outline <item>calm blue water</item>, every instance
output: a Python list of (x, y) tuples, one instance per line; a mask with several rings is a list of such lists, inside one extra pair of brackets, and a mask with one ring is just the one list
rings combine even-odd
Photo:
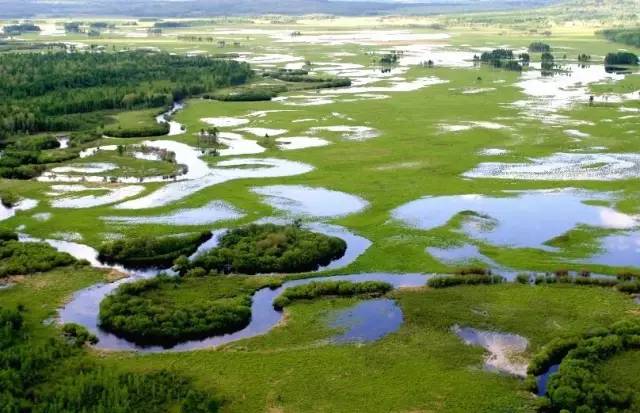
[(375, 341), (385, 336), (398, 330), (402, 324), (403, 320), (403, 313), (395, 301), (387, 298), (381, 298), (365, 301), (360, 303), (351, 308), (341, 311), (335, 319), (329, 324), (333, 328), (345, 329), (344, 332), (332, 338), (331, 341), (338, 343), (368, 342)]

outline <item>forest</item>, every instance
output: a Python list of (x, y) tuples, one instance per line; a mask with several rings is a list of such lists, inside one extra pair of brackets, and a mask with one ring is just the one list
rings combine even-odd
[(4, 81), (0, 85), (0, 118), (0, 138), (16, 133), (30, 133), (46, 131), (68, 130), (76, 126), (58, 115), (64, 115), (116, 109), (126, 110), (167, 106), (176, 100), (214, 90), (222, 87), (243, 84), (253, 75), (249, 65), (239, 62), (201, 57), (191, 57), (172, 55), (165, 53), (132, 52), (110, 53), (57, 53), (31, 54), (8, 53), (0, 56), (0, 75)]
[[(253, 73), (248, 64), (229, 60), (171, 55), (167, 53), (130, 52), (110, 53), (79, 53), (53, 52), (44, 54), (24, 53), (9, 53), (0, 55), (0, 124), (0, 145), (7, 146), (11, 140), (14, 146), (0, 161), (0, 177), (19, 179), (29, 179), (39, 175), (45, 168), (44, 164), (65, 161), (78, 155), (72, 151), (42, 152), (45, 147), (16, 147), (19, 141), (34, 133), (62, 131), (83, 131), (90, 134), (106, 127), (108, 111), (167, 107), (175, 101), (228, 86), (241, 85), (252, 77)], [(162, 124), (150, 130), (109, 130), (113, 135), (122, 137), (163, 134), (168, 132), (168, 125)]]
[(633, 29), (624, 29), (611, 29), (603, 30), (598, 33), (607, 39), (614, 42), (623, 43), (632, 46), (636, 47), (640, 47), (640, 29), (637, 28)]
[(102, 367), (87, 357), (84, 347), (87, 340), (92, 339), (81, 326), (63, 327), (64, 335), (51, 338), (44, 342), (32, 338), (30, 329), (25, 319), (28, 309), (19, 306), (15, 308), (0, 308), (0, 411), (5, 413), (44, 412), (50, 413), (77, 412), (95, 413), (105, 412), (132, 413), (146, 411), (177, 411), (187, 413), (208, 413), (217, 412), (219, 403), (209, 395), (194, 388), (189, 380), (173, 372), (166, 370), (143, 373), (122, 372)]

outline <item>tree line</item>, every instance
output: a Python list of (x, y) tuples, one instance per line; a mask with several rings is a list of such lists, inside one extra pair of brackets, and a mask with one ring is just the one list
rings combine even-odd
[(213, 59), (203, 56), (191, 57), (135, 51), (117, 53), (11, 53), (0, 55), (0, 108), (0, 139), (10, 134), (73, 129), (75, 125), (59, 117), (66, 115), (116, 109), (126, 110), (166, 106), (176, 100), (229, 86), (244, 84), (253, 74), (248, 64), (229, 60)]

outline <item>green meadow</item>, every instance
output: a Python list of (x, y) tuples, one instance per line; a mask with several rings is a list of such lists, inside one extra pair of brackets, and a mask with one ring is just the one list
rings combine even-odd
[[(453, 249), (472, 244), (483, 257), (514, 273), (578, 271), (608, 275), (639, 271), (640, 265), (593, 263), (589, 258), (605, 251), (604, 238), (639, 231), (640, 189), (637, 177), (586, 180), (470, 178), (463, 175), (485, 162), (527, 163), (556, 154), (640, 154), (640, 95), (622, 101), (603, 97), (639, 93), (640, 78), (635, 70), (614, 80), (602, 77), (581, 84), (571, 103), (546, 112), (535, 109), (539, 103), (521, 84), (540, 62), (540, 53), (531, 53), (532, 66), (521, 73), (461, 59), (455, 53), (478, 54), (495, 48), (524, 49), (534, 40), (548, 43), (558, 64), (576, 65), (578, 53), (591, 54), (593, 67), (600, 67), (605, 54), (623, 49), (638, 53), (640, 48), (610, 42), (596, 34), (602, 23), (552, 21), (553, 9), (542, 9), (543, 22), (514, 13), (422, 17), (356, 18), (304, 18), (280, 24), (219, 19), (216, 23), (163, 30), (161, 36), (127, 37), (133, 29), (144, 33), (152, 24), (124, 25), (124, 20), (105, 19), (116, 26), (94, 38), (72, 32), (56, 39), (104, 48), (106, 53), (144, 48), (179, 54), (224, 54), (248, 61), (257, 73), (248, 85), (256, 88), (277, 85), (289, 88), (270, 101), (227, 102), (190, 97), (170, 119), (183, 125), (183, 134), (112, 139), (106, 135), (71, 147), (78, 150), (109, 145), (121, 146), (121, 150), (104, 150), (85, 158), (47, 165), (48, 169), (94, 163), (114, 164), (117, 168), (96, 174), (97, 182), (49, 182), (1, 179), (0, 190), (38, 201), (36, 206), (3, 220), (2, 227), (43, 239), (61, 239), (60, 234), (76, 234), (76, 242), (96, 249), (110, 238), (162, 237), (237, 227), (272, 217), (293, 221), (297, 216), (272, 206), (252, 188), (275, 185), (296, 185), (333, 190), (360, 197), (367, 205), (358, 212), (321, 218), (304, 216), (301, 222), (334, 224), (370, 241), (372, 245), (346, 266), (308, 274), (214, 275), (190, 278), (148, 294), (153, 305), (170, 307), (175, 313), (194, 304), (243, 300), (260, 288), (303, 277), (381, 272), (386, 273), (452, 274), (467, 264), (487, 265), (487, 261), (449, 262), (429, 254), (427, 248)], [(529, 341), (522, 357), (529, 360), (554, 338), (581, 335), (639, 315), (635, 298), (614, 289), (567, 284), (525, 285), (510, 282), (497, 285), (397, 289), (387, 294), (402, 310), (401, 328), (373, 342), (337, 344), (330, 341), (340, 330), (329, 326), (337, 314), (365, 300), (332, 297), (292, 302), (277, 325), (264, 334), (208, 349), (179, 352), (134, 352), (89, 347), (82, 356), (114, 371), (151, 372), (166, 369), (182, 374), (219, 401), (223, 412), (536, 412), (541, 404), (520, 377), (489, 371), (484, 365), (489, 351), (464, 343), (452, 330), (453, 325), (520, 335)], [(580, 223), (537, 247), (513, 246), (473, 237), (467, 229), (469, 217), (488, 218), (470, 213), (453, 214), (441, 225), (424, 230), (395, 219), (393, 210), (423, 197), (476, 195), (488, 198), (514, 198), (519, 191), (557, 190), (571, 188), (592, 194), (583, 204), (613, 210), (626, 226), (599, 227)], [(169, 161), (137, 159), (130, 152), (143, 143), (152, 147), (155, 141), (175, 141), (195, 149), (214, 175), (223, 173), (229, 159), (278, 159), (310, 166), (311, 171), (287, 176), (241, 178), (208, 185), (163, 205), (137, 209), (117, 209), (118, 203), (148, 196), (173, 182), (138, 182), (140, 192), (125, 199), (86, 208), (57, 208), (51, 203), (57, 198), (106, 194), (132, 184), (115, 182), (125, 177), (138, 179), (176, 174), (180, 166)], [(114, 270), (75, 266), (9, 280), (16, 285), (0, 290), (0, 307), (26, 306), (26, 324), (38, 342), (60, 335), (56, 312), (80, 290), (123, 274)], [(193, 225), (122, 223), (104, 217), (156, 217), (206, 206), (213, 201), (223, 201), (243, 216)], [(316, 74), (351, 78), (355, 94), (329, 88), (315, 90), (262, 76), (269, 69), (301, 66)], [(221, 152), (235, 144), (224, 136), (230, 132), (263, 145), (265, 151), (220, 157), (203, 146), (199, 131), (214, 127), (205, 118), (232, 118), (244, 121), (235, 126), (217, 125)], [(627, 351), (602, 364), (597, 374), (617, 389), (637, 389), (638, 351)], [(164, 108), (102, 113), (105, 131), (158, 127), (155, 118)], [(380, 55), (405, 48), (408, 56), (413, 47), (427, 47), (424, 58), (436, 60), (432, 68), (421, 62), (391, 67), (392, 75), (378, 77)], [(296, 137), (313, 137), (327, 140), (327, 145), (285, 151), (278, 141)], [(377, 135), (366, 139), (323, 127), (365, 127)], [(529, 224), (554, 211), (521, 204), (511, 208), (531, 211)], [(50, 194), (55, 185), (85, 185), (85, 189), (63, 195)], [(377, 31), (401, 31), (404, 41), (375, 37)], [(295, 30), (302, 37), (322, 32), (331, 40), (296, 41)], [(283, 129), (283, 134), (253, 134), (243, 128)], [(20, 38), (37, 44), (52, 38), (27, 33)], [(519, 238), (535, 237), (535, 225), (523, 225)], [(363, 41), (346, 40), (354, 32), (367, 33)], [(409, 88), (428, 78), (439, 82)], [(584, 167), (609, 171), (597, 162)]]

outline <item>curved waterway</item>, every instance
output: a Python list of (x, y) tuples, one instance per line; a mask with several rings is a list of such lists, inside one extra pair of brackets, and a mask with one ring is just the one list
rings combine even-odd
[(184, 351), (208, 348), (214, 347), (228, 343), (265, 334), (275, 327), (283, 319), (283, 313), (273, 307), (273, 300), (277, 297), (287, 288), (314, 282), (333, 281), (349, 281), (354, 282), (377, 281), (387, 282), (395, 288), (424, 286), (427, 280), (427, 276), (422, 274), (405, 274), (371, 273), (299, 279), (286, 282), (276, 289), (264, 288), (255, 292), (252, 298), (251, 313), (251, 321), (246, 327), (234, 333), (214, 336), (201, 340), (186, 341), (169, 349), (158, 346), (140, 346), (102, 330), (98, 326), (99, 305), (106, 295), (112, 292), (121, 284), (147, 276), (143, 273), (112, 283), (101, 283), (78, 292), (68, 304), (60, 310), (59, 317), (62, 323), (77, 323), (84, 326), (100, 339), (96, 347), (102, 349), (152, 352), (169, 351)]
[[(155, 268), (143, 270), (137, 270), (126, 268), (120, 265), (108, 265), (98, 260), (98, 252), (90, 246), (68, 241), (47, 239), (39, 239), (20, 233), (20, 242), (45, 242), (60, 251), (68, 253), (78, 259), (85, 259), (95, 268), (109, 268), (125, 273), (128, 277), (109, 283), (99, 283), (75, 293), (71, 301), (58, 311), (60, 323), (76, 323), (84, 326), (100, 339), (96, 347), (102, 349), (154, 352), (165, 351), (181, 351), (208, 348), (267, 333), (282, 320), (282, 312), (273, 308), (273, 300), (287, 288), (312, 282), (345, 280), (355, 282), (361, 282), (373, 280), (389, 282), (395, 288), (421, 286), (426, 283), (427, 276), (419, 274), (397, 274), (377, 273), (309, 278), (289, 281), (276, 289), (264, 288), (255, 292), (252, 298), (252, 317), (249, 325), (235, 333), (215, 336), (202, 340), (185, 341), (169, 349), (160, 346), (142, 347), (98, 328), (100, 301), (123, 284), (154, 277), (163, 270)], [(350, 264), (369, 247), (370, 241), (351, 233), (341, 226), (317, 223), (309, 225), (310, 229), (322, 233), (343, 237), (347, 243), (347, 250), (344, 256), (319, 270), (338, 268)], [(226, 229), (212, 231), (212, 238), (200, 246), (190, 259), (215, 247)]]

